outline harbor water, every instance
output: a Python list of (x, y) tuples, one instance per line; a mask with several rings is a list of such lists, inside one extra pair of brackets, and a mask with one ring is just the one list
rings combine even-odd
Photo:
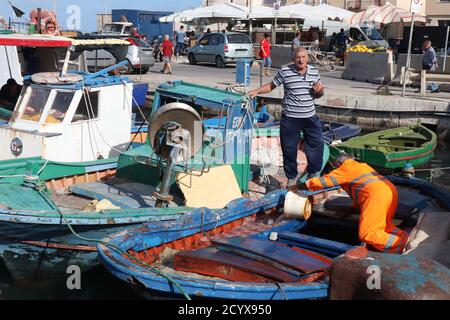
[[(67, 286), (67, 279), (63, 279), (56, 281), (44, 281), (25, 283), (15, 283), (8, 274), (4, 266), (0, 264), (0, 300), (11, 300), (24, 299), (28, 300), (45, 299), (53, 300), (57, 299), (66, 300), (125, 300), (142, 299), (140, 295), (123, 282), (113, 276), (101, 266), (81, 275), (81, 289), (77, 289), (69, 290)], [(432, 181), (446, 188), (450, 189), (450, 144), (440, 144), (437, 149), (433, 159), (428, 167), (429, 171), (421, 171), (416, 174), (424, 178), (428, 178), (432, 177)], [(446, 168), (445, 170), (440, 168)]]

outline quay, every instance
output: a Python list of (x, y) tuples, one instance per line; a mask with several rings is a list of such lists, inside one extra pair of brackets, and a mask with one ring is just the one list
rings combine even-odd
[[(401, 97), (401, 86), (389, 86), (389, 90), (393, 95), (377, 95), (377, 89), (381, 86), (371, 83), (341, 79), (342, 69), (330, 72), (321, 71), (320, 75), (325, 88), (325, 95), (317, 101), (317, 111), (323, 120), (357, 124), (365, 130), (370, 131), (421, 123), (435, 130), (441, 141), (450, 141), (450, 92), (442, 92), (421, 97), (416, 88), (407, 88), (405, 97)], [(134, 75), (130, 77), (137, 81), (149, 82), (149, 91), (154, 90), (160, 82), (174, 80), (185, 80), (222, 89), (234, 85), (236, 69), (232, 66), (218, 70), (213, 66), (205, 65), (201, 67), (189, 65), (186, 60), (181, 59), (174, 63), (174, 75), (162, 75), (157, 67), (153, 67), (146, 75)], [(268, 94), (261, 95), (270, 112), (278, 119), (281, 115), (281, 102), (283, 95), (282, 88), (278, 88)], [(255, 63), (251, 70), (251, 87), (240, 87), (235, 90), (249, 91), (260, 86), (259, 64)], [(270, 77), (262, 77), (262, 83), (266, 83), (272, 80), (278, 69), (272, 68)]]

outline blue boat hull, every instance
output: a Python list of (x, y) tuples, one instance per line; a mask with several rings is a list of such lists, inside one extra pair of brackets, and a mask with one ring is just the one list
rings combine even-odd
[[(213, 279), (199, 279), (195, 277), (177, 273), (168, 273), (190, 297), (205, 298), (254, 300), (316, 299), (326, 298), (328, 294), (328, 280), (323, 280), (310, 283), (285, 283), (281, 284), (236, 282)], [(101, 262), (114, 276), (128, 283), (146, 297), (151, 298), (158, 296), (182, 298), (182, 292), (172, 283), (165, 278), (152, 272), (119, 253), (104, 245), (99, 245), (98, 249)], [(147, 225), (137, 229), (131, 229), (104, 239), (124, 251), (142, 252), (192, 235), (201, 230), (208, 230), (208, 223), (203, 224), (200, 229), (194, 216), (191, 224), (182, 229), (180, 225), (173, 225), (174, 230), (169, 230), (162, 225)], [(391, 181), (397, 184), (417, 189), (441, 204), (443, 210), (450, 210), (450, 194), (441, 190), (432, 184), (418, 179), (406, 179), (398, 177), (390, 177)], [(270, 233), (286, 231), (297, 232), (305, 226), (306, 222), (292, 221), (287, 221), (279, 225), (252, 236), (260, 238), (267, 239)], [(271, 205), (282, 202), (284, 197), (283, 193), (270, 195), (279, 199)], [(346, 251), (342, 248), (348, 245), (338, 243), (335, 248), (342, 249), (341, 253)], [(337, 257), (340, 253), (335, 249), (332, 256)], [(330, 246), (324, 249), (332, 250), (334, 246)], [(328, 242), (323, 238), (322, 242)], [(412, 267), (411, 272), (415, 272)]]

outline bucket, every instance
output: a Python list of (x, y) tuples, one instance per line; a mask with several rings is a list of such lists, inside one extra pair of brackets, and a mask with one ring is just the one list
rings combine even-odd
[(309, 197), (303, 194), (289, 191), (285, 197), (284, 209), (284, 213), (285, 217), (289, 218), (293, 218), (303, 220), (308, 220), (312, 213), (312, 203)]

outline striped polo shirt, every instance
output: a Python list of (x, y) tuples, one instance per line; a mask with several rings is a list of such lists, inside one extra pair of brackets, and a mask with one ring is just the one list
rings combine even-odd
[(283, 114), (289, 117), (300, 118), (308, 118), (315, 115), (315, 96), (312, 87), (314, 83), (320, 80), (318, 69), (313, 66), (308, 65), (306, 75), (301, 75), (297, 70), (295, 64), (289, 64), (291, 65), (282, 66), (273, 80), (273, 84), (278, 87), (282, 84), (284, 85), (284, 98), (282, 102), (282, 108)]

